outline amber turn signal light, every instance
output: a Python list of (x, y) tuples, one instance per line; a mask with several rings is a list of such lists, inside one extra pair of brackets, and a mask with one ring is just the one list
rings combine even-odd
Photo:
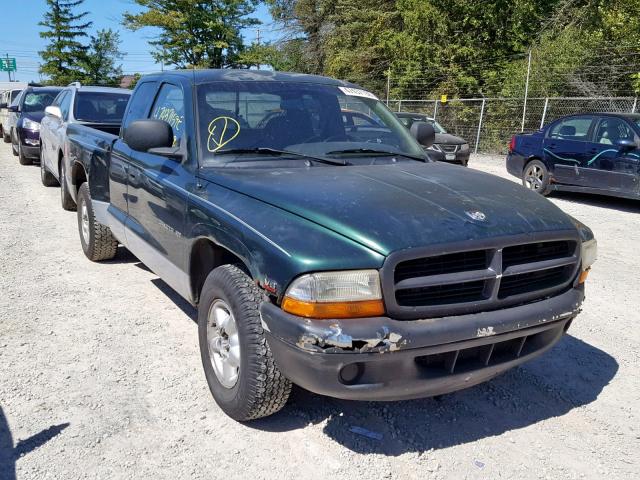
[(584, 270), (580, 273), (578, 280), (578, 284), (581, 284), (585, 282), (588, 276), (590, 269), (591, 268)]
[(291, 314), (307, 318), (326, 319), (360, 318), (365, 317), (379, 316), (384, 314), (384, 305), (382, 300), (374, 300), (343, 302), (329, 302), (315, 303), (302, 301), (289, 297), (285, 297), (282, 304), (282, 309)]

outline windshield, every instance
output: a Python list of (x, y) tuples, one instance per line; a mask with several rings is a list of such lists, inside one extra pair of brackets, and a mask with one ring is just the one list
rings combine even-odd
[(213, 82), (197, 86), (197, 94), (200, 144), (204, 162), (219, 164), (233, 162), (254, 154), (256, 149), (268, 149), (324, 158), (364, 156), (384, 152), (425, 158), (423, 150), (387, 108), (371, 94), (363, 90), (311, 83), (273, 82)]
[(37, 91), (27, 92), (22, 103), (22, 111), (29, 113), (40, 112), (44, 111), (46, 107), (51, 105), (53, 101), (59, 92), (57, 89), (52, 91)]
[(122, 119), (131, 93), (97, 92), (78, 92), (74, 107), (74, 117), (76, 120), (94, 123), (120, 123)]
[(447, 133), (443, 126), (441, 125), (435, 120), (426, 116), (418, 115), (403, 115), (397, 114), (400, 121), (405, 127), (409, 129), (413, 123), (419, 121), (428, 123), (434, 127), (434, 132), (440, 134), (445, 134)]
[(17, 98), (21, 91), (22, 90), (12, 90), (10, 93), (10, 99), (9, 103), (11, 103)]

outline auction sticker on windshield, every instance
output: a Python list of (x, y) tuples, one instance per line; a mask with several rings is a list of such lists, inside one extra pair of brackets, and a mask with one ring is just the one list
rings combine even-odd
[(351, 96), (356, 96), (368, 98), (375, 100), (379, 99), (373, 94), (369, 92), (362, 89), (353, 88), (347, 87), (337, 87), (345, 94)]

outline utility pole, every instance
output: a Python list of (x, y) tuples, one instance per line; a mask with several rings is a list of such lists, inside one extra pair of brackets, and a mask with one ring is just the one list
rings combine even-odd
[[(260, 28), (256, 28), (256, 35), (255, 44), (258, 46), (260, 46), (261, 36), (260, 37), (261, 31), (261, 29)], [(258, 62), (257, 66), (257, 70), (260, 70), (260, 65)]]
[(531, 64), (532, 52), (531, 48), (529, 51), (527, 73), (525, 87), (524, 101), (522, 119), (521, 128), (521, 132), (525, 131), (524, 130), (525, 121), (527, 104), (528, 91), (530, 75)]
[(386, 97), (386, 104), (388, 107), (389, 103), (390, 88), (391, 72), (391, 68), (389, 68), (387, 72), (387, 78)]

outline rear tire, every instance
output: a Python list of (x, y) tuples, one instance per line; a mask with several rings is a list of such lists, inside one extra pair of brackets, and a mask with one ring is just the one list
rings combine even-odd
[(41, 180), (42, 184), (46, 187), (51, 187), (59, 185), (57, 181), (53, 174), (49, 172), (45, 165), (42, 153), (41, 151), (40, 160), (40, 166)]
[(539, 160), (533, 160), (525, 165), (522, 175), (522, 180), (523, 186), (544, 196), (548, 195), (551, 190), (549, 186), (550, 182), (550, 176), (547, 168), (544, 163)]
[(98, 223), (95, 219), (94, 213), (87, 183), (83, 183), (79, 189), (78, 198), (78, 207), (77, 211), (78, 227), (82, 248), (84, 253), (88, 259), (94, 262), (113, 259), (117, 252), (118, 242), (113, 235), (109, 227)]
[(77, 206), (70, 193), (68, 190), (66, 178), (66, 167), (65, 160), (64, 158), (61, 159), (60, 176), (60, 182), (61, 204), (63, 209), (69, 211), (77, 211)]
[(206, 379), (216, 403), (229, 416), (238, 421), (247, 421), (271, 415), (283, 408), (287, 401), (291, 390), (291, 382), (282, 375), (274, 361), (270, 348), (266, 340), (259, 313), (259, 305), (264, 299), (264, 294), (246, 273), (235, 265), (224, 265), (212, 270), (203, 286), (198, 307), (198, 325), (200, 349)]
[(2, 129), (2, 135), (4, 143), (10, 143), (11, 141), (10, 135), (8, 134), (4, 128), (3, 126)]

